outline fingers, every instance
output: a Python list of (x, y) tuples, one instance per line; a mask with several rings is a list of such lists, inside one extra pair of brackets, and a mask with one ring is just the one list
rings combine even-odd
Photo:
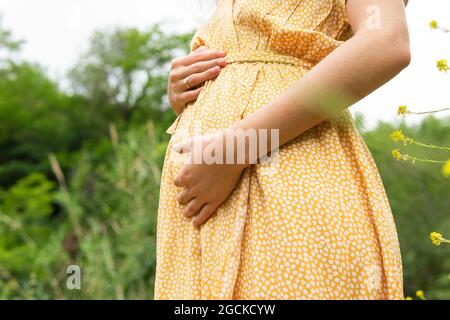
[(193, 90), (189, 90), (181, 93), (177, 95), (177, 103), (184, 105), (185, 105), (190, 102), (197, 100), (199, 95), (201, 92), (203, 88), (201, 87)]
[(209, 203), (202, 207), (203, 208), (199, 211), (201, 212), (193, 218), (192, 217), (192, 222), (194, 226), (194, 227), (198, 227), (206, 222), (212, 215), (215, 212), (216, 208), (216, 207)]
[(200, 211), (204, 204), (204, 203), (196, 198), (194, 198), (188, 203), (184, 210), (184, 216), (188, 218), (189, 218), (195, 215)]
[[(178, 115), (182, 110), (183, 106), (185, 106), (189, 103), (197, 100), (202, 90), (201, 86), (207, 81), (215, 78), (220, 74), (221, 70), (226, 64), (226, 60), (216, 60), (203, 63), (194, 67), (184, 67), (174, 70), (173, 69), (169, 75), (168, 92), (169, 101), (172, 107), (179, 106), (176, 111)], [(194, 89), (188, 90), (184, 81), (189, 76), (189, 86)], [(201, 72), (191, 73), (197, 70)]]
[(171, 62), (171, 68), (174, 69), (184, 66), (188, 66), (201, 61), (207, 61), (221, 58), (225, 57), (226, 53), (225, 51), (217, 50), (206, 48), (200, 48), (188, 55), (174, 58)]
[[(204, 83), (209, 80), (216, 78), (219, 74), (222, 69), (220, 66), (216, 66), (202, 72), (189, 75), (189, 85), (190, 85), (192, 89)], [(177, 87), (181, 89), (182, 87), (185, 91), (186, 89), (186, 84), (182, 81), (181, 81), (177, 83)]]
[(183, 65), (188, 66), (194, 64), (201, 61), (207, 61), (216, 59), (223, 58), (226, 56), (226, 52), (222, 50), (218, 50), (212, 49), (207, 48), (207, 49), (196, 50), (187, 56), (183, 57), (184, 59), (179, 62)]
[[(225, 58), (221, 58), (212, 60), (200, 62), (187, 66), (181, 67), (173, 70), (169, 76), (171, 82), (175, 84), (177, 89), (186, 90), (186, 87), (184, 81), (189, 76), (189, 83), (192, 88), (204, 82), (217, 76), (222, 68), (226, 66), (227, 63)], [(213, 72), (208, 70), (213, 69)]]
[(185, 187), (186, 178), (184, 173), (182, 172), (181, 172), (175, 177), (174, 182), (175, 186), (181, 188)]
[(179, 203), (184, 205), (189, 203), (190, 201), (194, 199), (194, 197), (187, 189), (183, 189), (180, 193), (177, 194), (176, 198)]
[(203, 45), (203, 46), (198, 47), (195, 51), (194, 49), (194, 52), (204, 51), (206, 50), (210, 50), (209, 47)]
[(203, 71), (199, 73), (192, 73), (189, 71), (183, 79), (183, 80), (178, 81), (175, 83), (176, 89), (180, 91), (187, 90), (186, 83), (185, 85), (184, 79), (188, 78), (189, 84), (191, 88), (194, 88), (200, 85), (201, 85), (207, 81), (213, 79), (217, 77), (221, 71), (222, 67), (216, 65)]
[[(178, 75), (182, 79), (189, 77), (190, 81), (190, 85), (193, 87), (198, 84), (203, 82), (194, 83), (193, 80), (195, 79), (194, 75), (203, 74), (211, 69), (215, 69), (216, 71), (220, 71), (220, 69), (226, 66), (227, 62), (225, 58), (216, 59), (207, 61), (198, 62), (180, 69)], [(210, 74), (206, 73), (206, 77)], [(219, 74), (217, 72), (215, 75)]]
[[(211, 49), (205, 46), (201, 46), (194, 51), (190, 55), (173, 59), (171, 63), (171, 70), (168, 79), (168, 97), (170, 104), (176, 113), (180, 114), (185, 106), (189, 103), (197, 100), (201, 90), (201, 86), (207, 81), (216, 78), (219, 74), (222, 68), (226, 66), (228, 62), (223, 58), (227, 55), (225, 51)], [(188, 77), (189, 83), (189, 89), (186, 85), (185, 81)]]

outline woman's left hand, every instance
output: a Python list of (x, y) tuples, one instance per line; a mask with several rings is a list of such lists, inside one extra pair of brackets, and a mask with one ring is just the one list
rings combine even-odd
[[(224, 140), (224, 135), (218, 133), (217, 135), (196, 137), (188, 140), (173, 147), (174, 151), (184, 154), (188, 154), (189, 162), (184, 164), (174, 181), (176, 186), (184, 188), (177, 196), (177, 200), (181, 205), (186, 205), (184, 211), (185, 216), (191, 218), (194, 226), (198, 227), (206, 222), (214, 213), (217, 209), (228, 197), (232, 192), (237, 184), (246, 165), (242, 164), (230, 164), (205, 162), (202, 154), (199, 162), (194, 160), (198, 159), (193, 152), (202, 152), (205, 148), (215, 146), (217, 150), (225, 145)], [(224, 156), (226, 151), (222, 149), (223, 153)]]

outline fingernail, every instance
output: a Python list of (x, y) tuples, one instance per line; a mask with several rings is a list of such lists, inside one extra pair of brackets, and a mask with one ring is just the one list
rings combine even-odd
[(212, 68), (212, 73), (217, 73), (222, 69), (218, 66), (216, 66)]

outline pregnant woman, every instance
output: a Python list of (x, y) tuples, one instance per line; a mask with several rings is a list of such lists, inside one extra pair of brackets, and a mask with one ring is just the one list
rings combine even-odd
[[(409, 43), (404, 0), (222, 0), (207, 23), (197, 31), (191, 43), (191, 54), (173, 60), (169, 83), (170, 103), (179, 116), (167, 132), (172, 135), (167, 151), (162, 175), (157, 237), (156, 299), (403, 299), (401, 256), (393, 217), (376, 164), (360, 135), (347, 108), (391, 79), (410, 63)], [(241, 163), (193, 162), (193, 145), (222, 147), (224, 155), (231, 150), (224, 141), (230, 132), (254, 130), (263, 132), (277, 129), (279, 144), (276, 165), (259, 160), (252, 163), (247, 153)]]

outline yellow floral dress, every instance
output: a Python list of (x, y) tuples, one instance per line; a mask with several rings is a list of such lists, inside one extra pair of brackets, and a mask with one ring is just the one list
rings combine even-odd
[(207, 23), (197, 31), (191, 43), (191, 51), (202, 45), (227, 51), (228, 64), (216, 79), (206, 82), (197, 101), (189, 105), (168, 130), (172, 136), (167, 151), (162, 175), (157, 233), (157, 258), (155, 299), (403, 299), (401, 258), (394, 220), (376, 164), (355, 126), (352, 116), (347, 110), (319, 124), (280, 148), (277, 169), (260, 162), (246, 169), (234, 191), (205, 225), (198, 230), (183, 215), (184, 206), (177, 204), (176, 195), (181, 190), (172, 183), (183, 163), (184, 157), (172, 151), (170, 146), (191, 136), (212, 133), (226, 128), (274, 99), (352, 35), (343, 0), (222, 0)]

